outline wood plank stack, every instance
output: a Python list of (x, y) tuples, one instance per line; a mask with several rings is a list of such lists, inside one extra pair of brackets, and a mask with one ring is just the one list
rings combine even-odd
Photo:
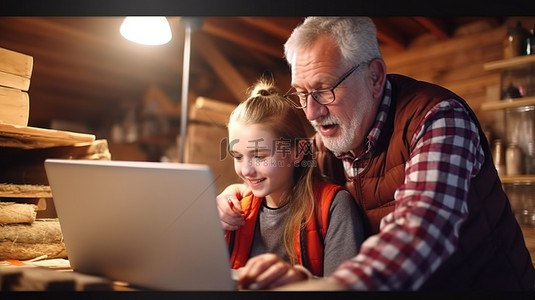
[(33, 57), (6, 49), (0, 47), (0, 123), (27, 126), (29, 118), (29, 96), (27, 92), (30, 85), (30, 80), (33, 68)]
[(236, 106), (212, 99), (202, 97), (198, 97), (189, 111), (189, 123), (186, 140), (185, 151), (185, 162), (190, 163), (199, 163), (209, 165), (214, 173), (214, 177), (218, 192), (221, 192), (224, 188), (230, 184), (240, 182), (239, 178), (234, 171), (233, 158), (228, 155), (228, 134), (226, 126), (230, 115)]
[(33, 127), (28, 127), (29, 115), (29, 99), (28, 92), (33, 65), (33, 57), (6, 49), (0, 48), (0, 218), (0, 260), (14, 259), (19, 260), (26, 260), (45, 255), (49, 258), (63, 258), (67, 257), (60, 226), (53, 204), (53, 198), (44, 167), (44, 160), (48, 158), (89, 159), (111, 159), (106, 140), (96, 140), (95, 135)]
[(399, 73), (446, 87), (465, 99), (481, 120), (485, 120), (486, 116), (480, 112), (479, 106), (488, 99), (488, 92), (493, 93), (495, 87), (497, 93), (501, 76), (496, 72), (488, 72), (483, 69), (483, 64), (491, 61), (501, 59), (503, 54), (503, 39), (505, 38), (507, 29), (505, 25), (495, 28), (484, 22), (468, 24), (459, 28), (450, 38), (442, 41), (435, 41), (436, 37), (431, 35), (423, 36), (411, 44), (407, 50), (399, 54), (384, 55), (389, 73)]

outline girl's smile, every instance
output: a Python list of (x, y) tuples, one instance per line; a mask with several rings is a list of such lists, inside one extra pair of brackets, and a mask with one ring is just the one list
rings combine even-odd
[(257, 124), (243, 124), (231, 123), (229, 126), (229, 137), (231, 144), (230, 154), (234, 157), (234, 164), (235, 170), (239, 177), (247, 183), (252, 190), (253, 194), (258, 197), (264, 197), (269, 207), (278, 207), (285, 204), (282, 195), (292, 188), (293, 183), (293, 176), (294, 168), (293, 164), (295, 152), (293, 149), (281, 147), (277, 143), (281, 141), (280, 137), (276, 137), (274, 133)]

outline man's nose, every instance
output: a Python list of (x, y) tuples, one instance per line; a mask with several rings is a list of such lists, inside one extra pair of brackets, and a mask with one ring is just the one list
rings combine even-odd
[(312, 95), (308, 95), (307, 98), (307, 104), (304, 110), (306, 116), (309, 121), (315, 120), (319, 117), (326, 115), (327, 111), (327, 108), (323, 105), (319, 103), (314, 99)]

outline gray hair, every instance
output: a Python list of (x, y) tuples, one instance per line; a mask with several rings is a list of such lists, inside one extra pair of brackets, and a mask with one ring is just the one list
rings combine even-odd
[(339, 47), (342, 56), (345, 61), (350, 64), (357, 64), (363, 62), (367, 62), (375, 58), (382, 58), (377, 39), (376, 28), (372, 20), (367, 17), (307, 17), (304, 22), (295, 28), (287, 41), (284, 45), (284, 51), (285, 57), (289, 65), (291, 65), (291, 60), (295, 52), (298, 48), (310, 46), (316, 39), (320, 35), (324, 34), (330, 36), (336, 43)]

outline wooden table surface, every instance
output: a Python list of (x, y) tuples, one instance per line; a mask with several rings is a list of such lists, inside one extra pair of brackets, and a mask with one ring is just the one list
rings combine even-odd
[[(74, 272), (66, 259), (60, 259), (56, 260), (44, 260), (40, 262), (0, 261), (0, 291), (43, 291), (56, 290), (79, 291), (139, 291), (140, 289), (129, 285), (126, 283), (114, 281), (101, 277)], [(533, 264), (535, 265), (535, 227), (525, 226), (521, 226), (527, 248), (530, 252)]]
[(85, 274), (73, 271), (66, 259), (53, 259), (33, 262), (23, 262), (16, 260), (10, 260), (0, 261), (0, 291), (133, 291), (140, 290), (130, 286), (126, 283), (110, 280), (103, 277)]

